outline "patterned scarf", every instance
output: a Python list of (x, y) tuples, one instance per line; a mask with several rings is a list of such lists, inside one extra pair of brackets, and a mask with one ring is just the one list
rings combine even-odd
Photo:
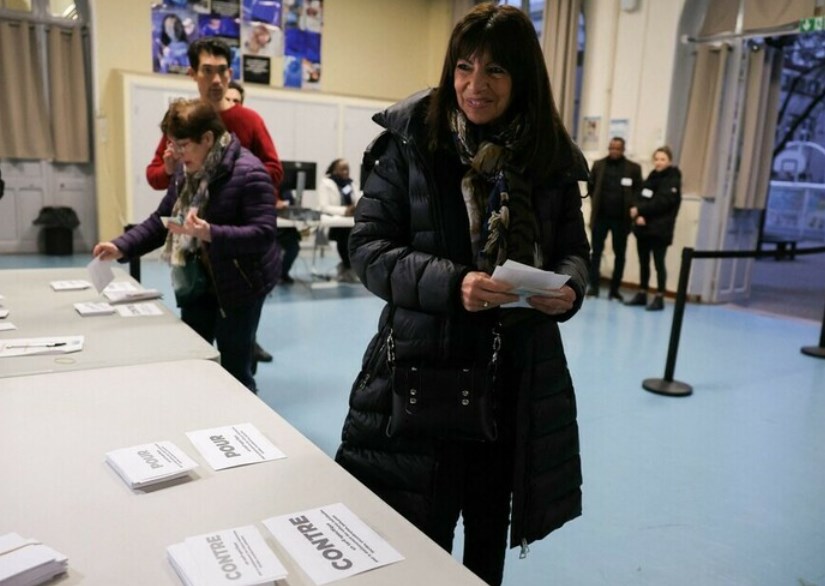
[[(224, 153), (231, 140), (231, 135), (227, 131), (216, 140), (208, 153), (202, 166), (199, 170), (193, 173), (185, 173), (178, 186), (178, 197), (173, 207), (172, 217), (185, 218), (188, 211), (193, 207), (197, 208), (199, 217), (204, 217), (209, 198), (208, 185), (215, 175)], [(172, 266), (184, 266), (188, 255), (195, 252), (200, 245), (199, 239), (183, 234), (176, 235), (169, 231), (161, 258)]]
[(532, 205), (532, 192), (523, 176), (523, 170), (515, 168), (512, 162), (524, 133), (521, 117), (517, 118), (499, 132), (480, 141), (478, 128), (471, 125), (461, 111), (457, 110), (450, 115), (450, 126), (459, 156), (463, 164), (471, 166), (461, 182), (462, 193), (469, 218), (471, 243), (477, 266), (482, 270), (491, 274), (495, 267), (510, 259), (532, 266), (540, 266), (536, 243), (538, 231)]
[(353, 182), (351, 178), (344, 179), (335, 175), (328, 175), (338, 187), (341, 199), (340, 201), (340, 205), (349, 206), (353, 204), (352, 193), (353, 193), (352, 186)]

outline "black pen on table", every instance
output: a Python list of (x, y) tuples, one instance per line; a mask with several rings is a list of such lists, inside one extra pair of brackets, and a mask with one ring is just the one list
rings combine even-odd
[(8, 349), (17, 348), (15, 349), (24, 348), (31, 348), (44, 347), (48, 348), (55, 347), (60, 347), (68, 344), (65, 342), (57, 342), (55, 343), (47, 343), (25, 344), (11, 345), (7, 345), (4, 347)]

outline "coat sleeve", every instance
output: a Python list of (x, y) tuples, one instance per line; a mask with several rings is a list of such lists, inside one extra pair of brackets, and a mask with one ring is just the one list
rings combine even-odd
[(646, 218), (655, 218), (670, 215), (679, 208), (681, 200), (681, 189), (680, 180), (675, 177), (661, 182), (654, 196), (650, 198), (640, 197), (637, 205), (640, 215)]
[(168, 232), (161, 220), (161, 216), (170, 216), (177, 197), (176, 185), (171, 181), (169, 188), (156, 209), (149, 217), (112, 241), (124, 255), (120, 262), (126, 262), (131, 259), (139, 257), (160, 247), (165, 243)]
[(566, 313), (559, 316), (558, 321), (565, 321), (571, 318), (581, 307), (589, 277), (589, 264), (590, 247), (584, 225), (579, 190), (577, 183), (569, 183), (562, 188), (561, 207), (560, 212), (557, 216), (552, 248), (554, 252), (549, 261), (549, 268), (557, 273), (568, 275), (570, 278), (567, 283), (576, 293), (576, 299), (573, 309)]
[(328, 177), (324, 177), (321, 182), (318, 191), (319, 209), (322, 213), (337, 216), (344, 216), (346, 213), (346, 206), (340, 205), (341, 197), (337, 186), (333, 180)]
[[(349, 246), (352, 265), (368, 290), (383, 299), (403, 308), (434, 314), (445, 314), (463, 311), (460, 301), (460, 285), (470, 267), (426, 251), (418, 244), (435, 235), (423, 226), (411, 226), (411, 205), (428, 206), (431, 194), (426, 193), (427, 187), (410, 180), (410, 166), (405, 153), (405, 147), (386, 132), (375, 144), (368, 156), (374, 155), (376, 160), (356, 209), (355, 224), (350, 237)], [(426, 212), (415, 216), (426, 216)]]
[(162, 135), (151, 162), (147, 165), (146, 172), (147, 181), (151, 187), (157, 190), (167, 190), (171, 181), (169, 176), (166, 172), (163, 160), (163, 154), (166, 148), (167, 139)]
[(223, 224), (211, 224), (210, 233), (211, 237), (210, 254), (219, 257), (234, 257), (242, 255), (259, 253), (267, 247), (275, 238), (277, 220), (275, 210), (275, 192), (268, 170), (259, 164), (256, 159), (251, 164), (237, 165), (234, 171), (235, 176), (241, 178), (242, 183), (225, 187), (227, 193), (222, 193), (218, 197), (238, 197), (238, 218), (236, 222)]
[(273, 140), (263, 120), (256, 112), (249, 110), (250, 114), (254, 114), (253, 121), (253, 130), (251, 142), (248, 148), (263, 164), (272, 181), (273, 185), (277, 188), (280, 184), (283, 178), (283, 167), (280, 160)]

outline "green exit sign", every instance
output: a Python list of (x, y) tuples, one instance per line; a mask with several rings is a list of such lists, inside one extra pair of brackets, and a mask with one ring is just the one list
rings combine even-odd
[(825, 17), (813, 17), (800, 20), (799, 29), (801, 33), (807, 33), (825, 30)]

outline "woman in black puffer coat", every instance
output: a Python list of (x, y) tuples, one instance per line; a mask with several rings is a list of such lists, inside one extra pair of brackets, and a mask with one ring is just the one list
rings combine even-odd
[[(564, 129), (554, 105), (543, 58), (531, 21), (516, 8), (485, 3), (472, 10), (454, 29), (438, 89), (414, 95), (373, 118), (385, 130), (368, 149), (364, 162), (375, 161), (357, 207), (349, 243), (352, 265), (367, 289), (388, 302), (353, 389), (336, 461), (449, 552), (459, 515), (465, 527), (464, 564), (489, 584), (501, 583), (509, 525), (511, 547), (525, 547), (581, 514), (581, 470), (575, 396), (557, 324), (572, 317), (581, 306), (588, 275), (589, 246), (585, 232), (578, 183), (588, 178), (586, 163)], [(486, 364), (492, 355), (491, 332), (498, 323), (502, 341), (498, 371), (498, 438), (487, 442), (392, 435), (388, 428), (393, 397), (386, 339), (391, 328), (397, 362), (450, 369), (467, 363)], [(501, 308), (518, 298), (507, 283), (491, 278), (492, 270), (507, 259), (570, 277), (565, 285), (547, 294), (527, 297), (529, 307)]]
[[(656, 150), (653, 157), (654, 169), (643, 183), (641, 192), (637, 195), (635, 204), (630, 210), (634, 234), (636, 238), (640, 269), (640, 289), (627, 304), (633, 306), (647, 306), (646, 310), (655, 311), (662, 310), (664, 306), (663, 298), (665, 293), (667, 277), (665, 260), (667, 248), (672, 244), (676, 217), (681, 203), (681, 172), (677, 167), (672, 165), (672, 153), (669, 147), (663, 146)], [(650, 261), (652, 255), (657, 277), (657, 292), (649, 304), (647, 294), (650, 277)]]

